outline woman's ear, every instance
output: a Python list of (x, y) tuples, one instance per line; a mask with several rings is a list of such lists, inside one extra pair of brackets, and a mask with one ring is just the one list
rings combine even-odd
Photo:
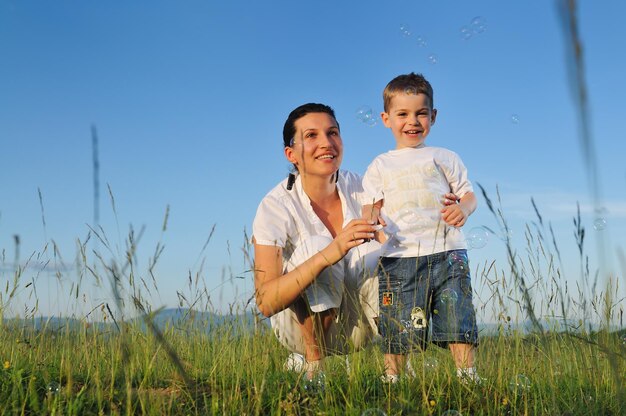
[(297, 161), (295, 157), (293, 148), (291, 147), (286, 147), (285, 146), (284, 151), (285, 156), (290, 163), (295, 164), (297, 163)]

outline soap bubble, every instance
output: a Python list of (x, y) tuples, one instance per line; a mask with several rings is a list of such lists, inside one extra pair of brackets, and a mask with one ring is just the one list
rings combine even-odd
[(477, 16), (471, 20), (471, 27), (473, 32), (477, 34), (485, 33), (486, 29), (486, 22), (484, 18), (480, 16)]
[(594, 220), (593, 227), (596, 231), (601, 231), (605, 229), (606, 228), (607, 220), (601, 217), (599, 217)]
[(465, 257), (457, 251), (454, 251), (449, 254), (448, 259), (448, 264), (450, 267), (454, 267), (455, 265), (459, 266), (461, 270), (463, 270), (465, 262)]
[(438, 368), (439, 364), (438, 360), (436, 358), (432, 357), (425, 357), (423, 363), (424, 369), (427, 371), (434, 371)]
[(422, 36), (418, 36), (416, 40), (417, 45), (420, 47), (425, 47), (427, 46), (427, 42), (426, 38)]
[(406, 24), (402, 24), (401, 26), (400, 24), (400, 32), (403, 36), (407, 37), (411, 35), (410, 27)]
[(466, 237), (467, 244), (470, 249), (479, 249), (485, 247), (489, 239), (489, 233), (482, 227), (473, 227), (468, 233)]
[(460, 28), (460, 32), (462, 39), (467, 40), (471, 39), (473, 35), (473, 31), (467, 26), (463, 26)]
[(58, 395), (60, 392), (60, 387), (59, 383), (55, 381), (52, 381), (48, 383), (46, 387), (47, 391), (47, 394), (52, 395)]
[(440, 297), (440, 302), (446, 305), (451, 306), (455, 305), (457, 303), (458, 299), (458, 293), (454, 290), (450, 288), (446, 288), (441, 292)]
[(412, 224), (416, 223), (420, 220), (420, 216), (417, 211), (417, 208), (413, 205), (408, 203), (402, 206), (399, 213), (399, 219), (404, 222), (408, 224)]
[(438, 62), (438, 56), (435, 54), (430, 54), (428, 57), (428, 61), (432, 64), (437, 64)]
[(377, 123), (377, 119), (372, 117), (373, 118), (369, 118), (362, 121), (367, 125), (371, 127), (375, 126)]
[(514, 124), (519, 124), (519, 115), (517, 114), (512, 114), (511, 117), (511, 122)]
[(518, 374), (510, 381), (509, 385), (512, 390), (521, 391), (529, 390), (532, 384), (529, 378), (523, 374)]
[(374, 126), (377, 124), (377, 120), (370, 106), (365, 105), (360, 107), (356, 111), (356, 116), (360, 121), (369, 126)]
[(371, 107), (365, 105), (360, 107), (356, 110), (356, 115), (359, 120), (363, 120), (366, 118), (371, 118), (373, 114)]

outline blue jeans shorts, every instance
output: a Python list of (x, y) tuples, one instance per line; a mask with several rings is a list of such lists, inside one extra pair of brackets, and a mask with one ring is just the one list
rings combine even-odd
[(478, 337), (475, 312), (472, 302), (472, 291), (468, 259), (466, 250), (453, 250), (425, 256), (406, 258), (381, 257), (378, 268), (379, 284), (379, 331), (383, 339), (383, 352), (393, 354), (404, 354), (416, 350), (425, 350), (430, 336), (432, 342), (439, 346), (444, 347), (451, 343), (462, 343), (478, 345)]

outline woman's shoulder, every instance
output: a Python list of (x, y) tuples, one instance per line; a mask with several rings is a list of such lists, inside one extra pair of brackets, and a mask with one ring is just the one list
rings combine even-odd
[(271, 202), (282, 204), (285, 204), (286, 200), (289, 199), (289, 190), (287, 190), (287, 185), (288, 179), (283, 179), (268, 192), (264, 196), (261, 201), (261, 205), (266, 203)]
[(340, 170), (339, 172), (340, 176), (345, 182), (346, 184), (353, 185), (357, 185), (357, 183), (360, 187), (362, 180), (362, 176), (358, 174), (351, 171), (345, 170)]

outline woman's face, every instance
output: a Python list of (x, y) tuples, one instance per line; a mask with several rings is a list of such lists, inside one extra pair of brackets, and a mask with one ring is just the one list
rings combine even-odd
[(296, 132), (290, 147), (285, 148), (285, 154), (289, 161), (296, 165), (300, 174), (327, 176), (334, 174), (340, 168), (343, 152), (343, 145), (338, 125), (335, 119), (327, 113), (310, 113), (295, 121)]

